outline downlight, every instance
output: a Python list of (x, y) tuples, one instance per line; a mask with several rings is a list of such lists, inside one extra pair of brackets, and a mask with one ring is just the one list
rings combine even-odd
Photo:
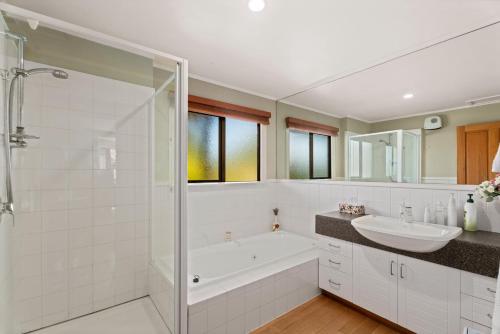
[(266, 4), (264, 0), (249, 0), (248, 5), (249, 9), (253, 12), (258, 12), (262, 11), (265, 8)]

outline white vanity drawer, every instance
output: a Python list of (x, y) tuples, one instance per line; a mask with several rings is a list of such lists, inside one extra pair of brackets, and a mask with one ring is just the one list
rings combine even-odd
[(491, 333), (491, 329), (487, 327), (473, 322), (465, 319), (461, 319), (461, 332), (459, 333), (464, 333), (464, 329), (466, 328), (478, 330), (481, 334), (489, 334)]
[(326, 267), (348, 274), (352, 274), (352, 258), (351, 258), (323, 250), (320, 250), (320, 264)]
[(352, 300), (352, 276), (348, 274), (320, 265), (319, 268), (319, 286), (320, 288), (351, 302)]
[(494, 303), (489, 301), (463, 294), (462, 293), (461, 298), (461, 317), (466, 319), (480, 324), (487, 327), (491, 327), (492, 318), (494, 306)]
[(352, 242), (348, 242), (346, 241), (328, 237), (321, 236), (319, 239), (319, 247), (331, 253), (336, 254), (347, 257), (352, 258), (352, 251), (353, 247)]
[(461, 292), (465, 294), (487, 300), (493, 302), (495, 298), (496, 288), (496, 279), (463, 271), (461, 271)]

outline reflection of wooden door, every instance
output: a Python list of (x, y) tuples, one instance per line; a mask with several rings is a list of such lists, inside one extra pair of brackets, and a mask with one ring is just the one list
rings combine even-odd
[(493, 122), (489, 123), (475, 124), (457, 127), (457, 175), (459, 184), (478, 184), (485, 180), (493, 178), (495, 174), (491, 172), (492, 163), (498, 148), (500, 141), (500, 122)]

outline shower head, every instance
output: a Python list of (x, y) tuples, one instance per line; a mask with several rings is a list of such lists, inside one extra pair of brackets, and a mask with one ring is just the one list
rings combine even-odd
[(383, 143), (387, 146), (391, 146), (391, 144), (385, 140), (381, 139), (380, 138), (379, 143)]
[(12, 71), (16, 76), (20, 76), (27, 77), (31, 75), (37, 74), (48, 73), (52, 74), (55, 78), (62, 79), (68, 79), (69, 76), (68, 73), (62, 70), (55, 69), (51, 68), (36, 68), (28, 70), (23, 69), (19, 68), (13, 68)]

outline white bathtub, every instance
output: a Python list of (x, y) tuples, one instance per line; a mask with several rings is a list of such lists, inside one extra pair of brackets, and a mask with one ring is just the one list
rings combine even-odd
[[(316, 240), (285, 232), (271, 232), (235, 241), (218, 244), (190, 251), (189, 257), (188, 274), (189, 284), (188, 303), (189, 307), (188, 318), (188, 334), (209, 332), (248, 333), (320, 294), (318, 286), (318, 251), (316, 247)], [(199, 276), (199, 283), (193, 283), (194, 274)]]
[[(219, 283), (234, 276), (241, 275), (247, 272), (262, 268), (271, 264), (285, 260), (316, 249), (316, 240), (307, 238), (288, 232), (281, 231), (279, 232), (271, 232), (229, 242), (222, 243), (198, 249), (191, 251), (188, 257), (188, 277), (191, 290), (204, 286), (208, 284)], [(199, 282), (194, 284), (193, 280), (195, 275), (199, 276)]]

